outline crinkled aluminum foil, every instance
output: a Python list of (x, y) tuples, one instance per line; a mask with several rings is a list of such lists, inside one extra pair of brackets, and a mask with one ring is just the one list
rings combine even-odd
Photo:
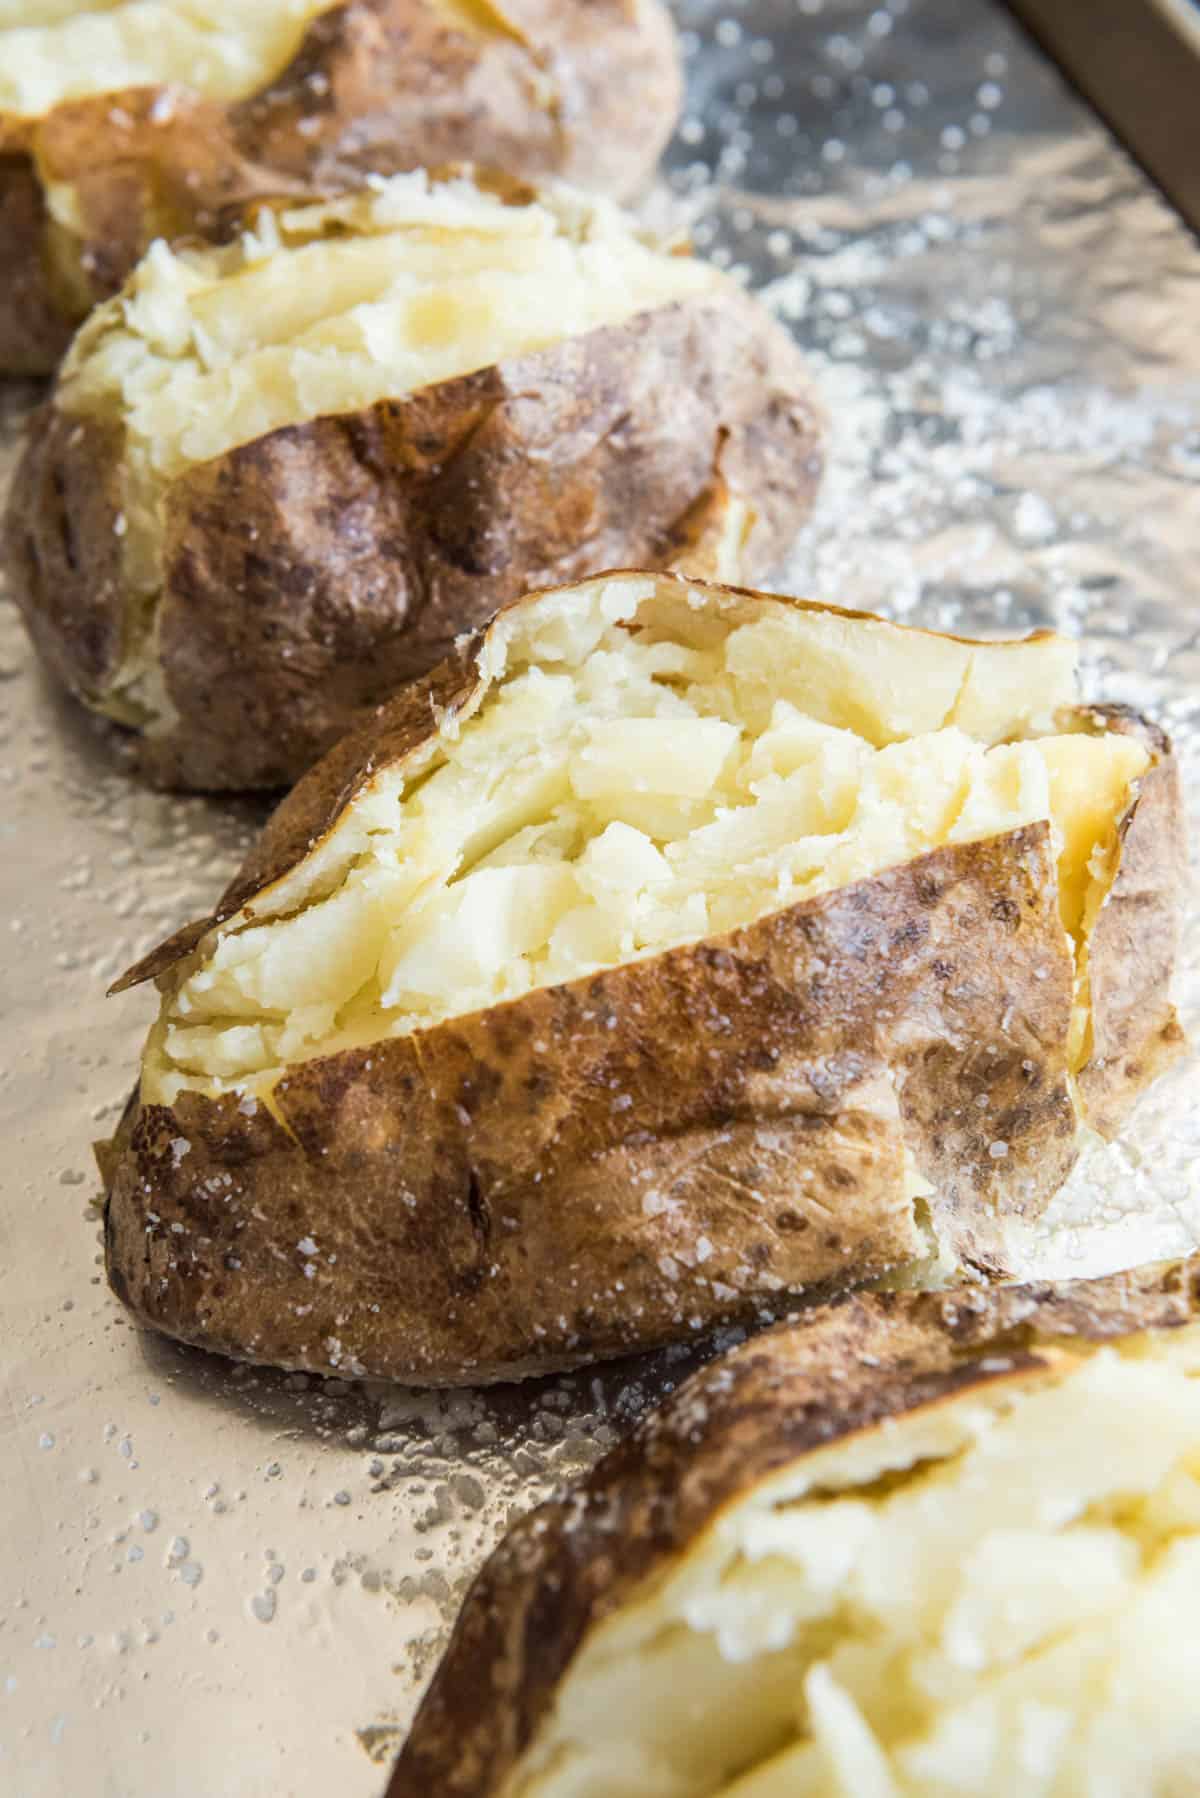
[[(680, 1369), (671, 1357), (484, 1396), (381, 1392), (238, 1368), (136, 1334), (102, 1284), (89, 1140), (112, 1129), (151, 1008), (146, 994), (105, 1002), (105, 983), (179, 921), (203, 909), (241, 856), (260, 808), (150, 795), (131, 783), (102, 733), (48, 687), (8, 609), (0, 613), (0, 1030), (0, 1276), (7, 1400), (0, 1533), (0, 1791), (43, 1798), (274, 1798), (326, 1790), (357, 1798), (376, 1793), (468, 1579), (512, 1513), (586, 1465)], [(691, 101), (668, 163), (671, 204), (706, 252), (743, 271), (805, 345), (832, 415), (832, 465), (819, 508), (780, 585), (936, 626), (1007, 633), (1049, 623), (1088, 638), (1088, 691), (1138, 703), (1171, 728), (1200, 801), (1200, 251), (1148, 184), (999, 9), (976, 0), (683, 1)], [(1122, 1144), (1090, 1153), (1036, 1236), (1017, 1246), (1031, 1268), (1075, 1273), (1190, 1248), (1200, 1236), (1200, 1080), (1192, 1060), (1146, 1098)], [(1200, 909), (1191, 904), (1178, 993), (1187, 1023), (1200, 1035)], [(0, 464), (6, 475), (31, 387), (0, 393)]]

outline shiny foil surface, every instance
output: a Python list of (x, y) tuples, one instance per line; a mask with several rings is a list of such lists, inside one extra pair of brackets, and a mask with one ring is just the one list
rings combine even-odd
[[(320, 1792), (363, 1798), (378, 1792), (468, 1580), (511, 1516), (590, 1463), (687, 1364), (672, 1355), (508, 1390), (431, 1396), (236, 1367), (137, 1333), (103, 1284), (91, 1140), (110, 1134), (131, 1083), (152, 996), (103, 997), (108, 981), (179, 922), (206, 909), (242, 855), (263, 807), (148, 794), (126, 772), (113, 739), (49, 687), (9, 606), (0, 608), (0, 1263), (5, 1411), (0, 1537), (0, 1791), (15, 1798), (278, 1798)], [(701, 251), (740, 271), (805, 346), (831, 418), (830, 469), (818, 510), (777, 586), (939, 627), (1006, 635), (1048, 624), (1086, 637), (1086, 694), (1135, 703), (1168, 726), (1180, 750), (1200, 835), (1200, 249), (1153, 189), (1000, 8), (978, 0), (681, 0), (691, 92), (650, 216), (686, 220)], [(1200, 1240), (1200, 1075), (1193, 1057), (1147, 1095), (1119, 1145), (1091, 1149), (1043, 1225), (1012, 1246), (1030, 1272), (1083, 1273), (1188, 1250)], [(1200, 909), (1191, 896), (1177, 996), (1187, 1027), (1200, 1037)], [(7, 482), (33, 386), (0, 388), (0, 479)]]

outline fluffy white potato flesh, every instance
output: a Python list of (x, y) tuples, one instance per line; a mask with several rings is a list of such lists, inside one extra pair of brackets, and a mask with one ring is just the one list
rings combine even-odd
[(281, 72), (299, 48), (308, 24), (338, 0), (92, 0), (82, 5), (69, 0), (0, 0), (0, 112), (17, 117), (41, 117), (61, 102), (142, 86), (179, 85), (213, 100), (233, 101), (254, 93)]
[(143, 1096), (169, 1102), (186, 1086), (214, 1092), (233, 1085), (267, 1093), (285, 1064), (422, 1028), (548, 986), (728, 930), (949, 843), (968, 842), (1048, 819), (1057, 839), (1064, 924), (1077, 931), (1090, 882), (1110, 880), (1117, 826), (1149, 756), (1136, 740), (1055, 725), (1074, 693), (1074, 647), (1058, 638), (976, 645), (816, 607), (722, 595), (664, 577), (606, 577), (517, 606), (493, 627), (482, 660), (491, 685), (473, 710), (445, 720), (418, 761), (380, 772), (298, 867), (212, 933), (173, 978), (145, 1063)]
[(572, 1665), (539, 1744), (505, 1788), (504, 1798), (1013, 1798), (1177, 1798), (1194, 1791), (1200, 1744), (1200, 1333), (1196, 1328), (1083, 1353), (1048, 1350), (1052, 1372), (1006, 1376), (1003, 1361), (985, 1364), (995, 1382), (807, 1457), (724, 1513), (675, 1569), (595, 1632)]

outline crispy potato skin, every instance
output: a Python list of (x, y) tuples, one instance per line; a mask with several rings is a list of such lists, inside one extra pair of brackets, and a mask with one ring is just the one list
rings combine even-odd
[(1140, 738), (1156, 759), (1141, 781), (1136, 802), (1121, 822), (1118, 871), (1090, 938), (1089, 956), (1093, 1029), (1090, 1055), (1077, 1080), (1090, 1125), (1106, 1136), (1115, 1136), (1134, 1096), (1149, 1084), (1185, 1050), (1185, 1039), (1169, 995), (1181, 928), (1180, 898), (1188, 881), (1188, 858), (1179, 770), (1164, 732), (1123, 707), (1097, 707), (1092, 713), (1107, 729)]
[[(963, 1261), (984, 1274), (1003, 1274), (1002, 1219), (1038, 1216), (1075, 1161), (1080, 1127), (1066, 1066), (1075, 962), (1060, 916), (1050, 827), (1041, 823), (977, 843), (951, 846), (732, 932), (368, 1047), (295, 1065), (276, 1086), (272, 1110), (185, 1092), (171, 1108), (133, 1101), (105, 1158), (107, 1267), (113, 1288), (142, 1321), (186, 1341), (271, 1364), (447, 1384), (514, 1378), (674, 1342), (718, 1324), (764, 1320), (805, 1292), (860, 1283), (925, 1252), (905, 1177), (906, 1150), (934, 1188), (935, 1225)], [(1084, 1069), (1079, 1083), (1102, 1094), (1098, 1128), (1119, 1125), (1145, 1075), (1183, 1044), (1166, 992), (1180, 885), (1158, 892), (1146, 868), (1170, 875), (1182, 838), (1166, 738), (1123, 712), (1102, 716), (1144, 736), (1157, 759), (1122, 824), (1123, 858), (1109, 901), (1121, 923), (1092, 942), (1097, 1045), (1122, 1038), (1124, 1061)], [(461, 712), (479, 699), (482, 632), (344, 739), (285, 799), (212, 916), (185, 927), (117, 983), (169, 979), (175, 963), (305, 857), (376, 771), (416, 755), (443, 713)], [(1144, 974), (1109, 972), (1135, 903), (1164, 938), (1139, 947)], [(756, 597), (724, 589), (732, 606)], [(297, 1249), (311, 1234), (319, 1256)]]
[(2, 549), (11, 590), (39, 654), (70, 691), (86, 701), (104, 693), (120, 668), (128, 645), (121, 537), (115, 527), (121, 515), (121, 454), (125, 435), (119, 425), (97, 419), (69, 419), (45, 404), (31, 417), (25, 450), (13, 478)]
[(1073, 1284), (854, 1298), (766, 1332), (695, 1374), (564, 1498), (542, 1505), (512, 1529), (477, 1577), (394, 1772), (386, 1798), (500, 1798), (553, 1708), (556, 1690), (586, 1637), (652, 1582), (672, 1571), (724, 1512), (765, 1480), (812, 1452), (984, 1387), (1036, 1385), (1070, 1345), (1181, 1327), (1200, 1319), (1200, 1260)]
[(72, 318), (58, 309), (51, 296), (45, 258), (48, 223), (43, 193), (30, 160), (21, 154), (3, 154), (3, 137), (0, 131), (0, 241), (4, 246), (5, 267), (0, 286), (0, 375), (35, 376), (53, 371), (67, 348), (74, 328)]
[[(170, 729), (136, 738), (139, 767), (154, 784), (178, 788), (233, 789), (290, 785), (368, 709), (446, 656), (455, 638), (525, 592), (611, 567), (672, 565), (709, 499), (729, 489), (752, 496), (757, 514), (747, 574), (764, 575), (780, 558), (812, 505), (822, 469), (822, 421), (799, 353), (784, 329), (734, 288), (639, 314), (628, 321), (362, 411), (281, 429), (189, 470), (167, 490), (165, 584), (157, 621), (157, 658), (175, 717)], [(117, 567), (120, 438), (106, 421), (75, 418), (50, 404), (38, 420), (15, 481), (6, 527), (12, 591), (44, 656), (78, 698), (100, 703), (126, 649), (126, 598)]]
[[(218, 235), (223, 209), (261, 194), (330, 192), (370, 172), (385, 174), (450, 161), (480, 161), (533, 177), (558, 176), (595, 190), (628, 195), (647, 178), (675, 124), (682, 94), (677, 45), (668, 10), (657, 0), (591, 0), (568, 8), (545, 0), (506, 0), (502, 9), (516, 29), (480, 37), (456, 28), (420, 0), (348, 0), (313, 21), (293, 62), (260, 93), (228, 107), (184, 93), (142, 88), (63, 103), (42, 119), (0, 118), (0, 219), (7, 256), (0, 288), (0, 373), (50, 373), (72, 330), (93, 304), (115, 292), (154, 236)], [(80, 233), (50, 226), (41, 197), (51, 183), (74, 191)]]

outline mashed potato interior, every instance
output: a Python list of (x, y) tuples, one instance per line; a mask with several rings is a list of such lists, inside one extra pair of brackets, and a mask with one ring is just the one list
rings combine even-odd
[(510, 205), (465, 179), (437, 183), (418, 172), (393, 177), (349, 198), (259, 214), (258, 226), (227, 248), (174, 251), (159, 242), (138, 267), (123, 297), (100, 309), (81, 334), (63, 370), (58, 403), (70, 411), (119, 413), (130, 431), (130, 460), (159, 481), (274, 429), (371, 405), (629, 318), (635, 314), (714, 287), (722, 278), (706, 265), (656, 249), (638, 237), (618, 208), (558, 188), (533, 202)]
[(174, 986), (146, 1070), (149, 1095), (169, 1102), (183, 1086), (268, 1088), (285, 1064), (394, 1035), (733, 928), (949, 843), (972, 841), (1044, 819), (1055, 831), (1064, 924), (1077, 932), (1090, 881), (1107, 873), (1117, 822), (1148, 754), (1127, 737), (1054, 732), (1053, 714), (1071, 695), (1073, 650), (1058, 639), (976, 647), (885, 624), (767, 601), (727, 613), (684, 583), (632, 578), (594, 582), (517, 612), (499, 676), (473, 717), (446, 722), (420, 767), (383, 773), (347, 809), (333, 834), (296, 871), (212, 936)]
[(1054, 1374), (1007, 1380), (807, 1458), (725, 1514), (672, 1574), (597, 1632), (569, 1671), (544, 1739), (506, 1790), (506, 1798), (1016, 1798), (1180, 1798), (1195, 1791), (1200, 1744), (1200, 1333), (1195, 1328), (1083, 1354), (1051, 1350)]
[(308, 24), (338, 0), (87, 0), (0, 0), (0, 112), (19, 117), (41, 117), (60, 102), (142, 86), (178, 85), (213, 100), (233, 101), (255, 92), (283, 70), (298, 49)]

